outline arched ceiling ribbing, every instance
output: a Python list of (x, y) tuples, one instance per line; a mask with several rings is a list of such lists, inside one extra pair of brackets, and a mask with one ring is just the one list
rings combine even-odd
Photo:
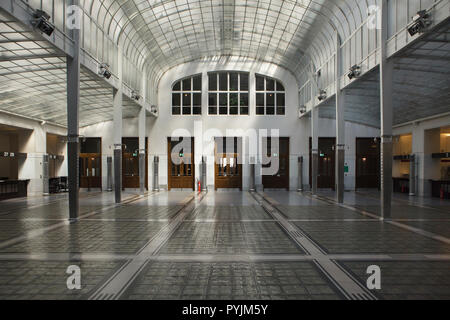
[(336, 29), (344, 40), (356, 29), (367, 16), (367, 8), (377, 1), (359, 0), (338, 0), (334, 1), (320, 0), (260, 0), (170, 0), (79, 0), (85, 9), (109, 35), (115, 42), (123, 47), (124, 51), (141, 69), (145, 64), (149, 73), (158, 78), (173, 66), (186, 62), (212, 57), (235, 56), (272, 63), (282, 66), (295, 73), (301, 69), (307, 59), (305, 56), (313, 56), (316, 64), (324, 61), (329, 54), (334, 51), (333, 42)]

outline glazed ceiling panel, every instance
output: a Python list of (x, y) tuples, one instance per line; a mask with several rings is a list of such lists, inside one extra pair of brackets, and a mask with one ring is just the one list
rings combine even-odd
[(295, 72), (298, 68), (308, 47), (320, 37), (324, 46), (328, 46), (332, 39), (335, 29), (339, 31), (343, 37), (348, 36), (365, 17), (366, 6), (373, 1), (345, 0), (330, 1), (320, 0), (244, 0), (240, 1), (230, 0), (96, 0), (84, 1), (84, 7), (125, 51), (137, 50), (144, 56), (149, 71), (161, 75), (170, 68), (178, 64), (209, 57), (236, 56), (277, 64)]

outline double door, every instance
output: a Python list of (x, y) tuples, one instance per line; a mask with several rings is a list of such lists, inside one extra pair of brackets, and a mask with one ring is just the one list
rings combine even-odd
[(356, 138), (356, 188), (380, 188), (380, 138)]
[(262, 181), (264, 188), (289, 189), (289, 137), (271, 138), (263, 138), (263, 150), (267, 157), (263, 164), (263, 170)]
[(101, 188), (102, 186), (101, 158), (101, 154), (96, 153), (88, 154), (84, 153), (79, 155), (80, 179), (80, 188)]
[(177, 189), (191, 189), (195, 190), (195, 183), (194, 146), (194, 138), (181, 137), (177, 138), (168, 137), (168, 189), (176, 188)]
[[(318, 188), (328, 188), (335, 189), (335, 150), (336, 138), (319, 138), (318, 141), (319, 152), (318, 157), (318, 173), (317, 184)], [(310, 178), (310, 186), (312, 183), (311, 175), (312, 171), (311, 165), (312, 161), (312, 139), (310, 138)]]
[(226, 189), (233, 188), (242, 190), (242, 161), (241, 157), (242, 153), (242, 142), (241, 138), (231, 137), (226, 138), (222, 137), (218, 138), (215, 138), (215, 189), (225, 188)]
[[(122, 141), (123, 148), (122, 153), (122, 189), (128, 188), (135, 189), (140, 188), (139, 163), (139, 138), (135, 137), (129, 138), (123, 138)], [(147, 149), (148, 141), (146, 137), (145, 144), (145, 186), (148, 190), (148, 151)]]

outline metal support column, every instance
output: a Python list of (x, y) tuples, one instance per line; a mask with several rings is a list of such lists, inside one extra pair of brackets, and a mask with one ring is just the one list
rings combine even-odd
[(256, 167), (255, 162), (256, 162), (254, 157), (251, 157), (250, 160), (250, 166), (249, 179), (250, 177), (249, 186), (249, 190), (252, 191), (256, 191), (256, 172), (255, 174)]
[(382, 219), (388, 219), (391, 217), (392, 183), (393, 142), (392, 140), (393, 106), (392, 96), (393, 76), (393, 60), (387, 58), (388, 20), (388, 5), (387, 0), (382, 0), (381, 17), (382, 26), (381, 24), (380, 50), (381, 54), (380, 65), (380, 94), (381, 128), (381, 215)]
[(159, 156), (154, 156), (153, 169), (153, 191), (159, 191)]
[(345, 187), (344, 183), (345, 149), (345, 121), (344, 117), (345, 101), (345, 93), (341, 89), (340, 79), (343, 72), (342, 67), (342, 63), (341, 41), (338, 33), (336, 30), (336, 54), (335, 69), (336, 101), (336, 146), (335, 150), (336, 154), (336, 163), (335, 167), (336, 183), (336, 196), (338, 203), (344, 203), (344, 191)]
[(43, 155), (43, 171), (42, 175), (43, 181), (43, 194), (45, 195), (49, 195), (49, 156), (50, 155), (47, 154)]
[(123, 72), (122, 68), (123, 64), (123, 58), (122, 51), (120, 47), (118, 47), (118, 90), (113, 89), (113, 104), (114, 108), (113, 115), (114, 145), (114, 178), (115, 200), (116, 203), (121, 203), (122, 181), (122, 123), (123, 119), (122, 114), (123, 96), (122, 86)]
[(317, 194), (318, 182), (318, 166), (319, 162), (318, 155), (319, 157), (318, 151), (319, 153), (318, 146), (318, 113), (319, 111), (317, 107), (313, 107), (311, 111), (311, 132), (312, 139), (311, 162), (311, 168), (312, 194)]
[(410, 157), (410, 165), (409, 184), (409, 195), (411, 196), (415, 196), (416, 194), (416, 158), (414, 154), (413, 153)]
[(303, 190), (303, 157), (298, 157), (298, 187), (297, 191), (300, 192), (304, 191)]
[(139, 171), (140, 191), (142, 194), (145, 192), (146, 180), (146, 147), (147, 149), (146, 142), (146, 110), (145, 106), (146, 98), (146, 91), (147, 93), (146, 86), (147, 78), (145, 68), (144, 70), (142, 80), (142, 84), (141, 93), (144, 105), (141, 108), (139, 115), (139, 129), (138, 127), (139, 133)]
[[(74, 50), (73, 51), (73, 56), (66, 56), (67, 72), (67, 111), (68, 153), (68, 176), (69, 198), (69, 219), (72, 223), (78, 219), (79, 211), (79, 114), (80, 92), (80, 30), (76, 29), (72, 29), (68, 31), (73, 41)], [(79, 0), (72, 0), (68, 3), (72, 5), (79, 5)]]
[(113, 160), (111, 156), (107, 157), (107, 191), (110, 192), (113, 190), (112, 186), (112, 164)]
[(207, 165), (206, 156), (202, 156), (201, 171), (201, 187), (202, 191), (207, 191)]

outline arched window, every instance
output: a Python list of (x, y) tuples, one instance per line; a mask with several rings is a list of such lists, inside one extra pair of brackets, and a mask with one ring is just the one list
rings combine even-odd
[(208, 74), (209, 87), (208, 90), (208, 115), (249, 115), (249, 73), (241, 72), (212, 72)]
[(202, 96), (201, 98), (202, 86), (202, 74), (188, 77), (177, 81), (172, 87), (172, 115), (201, 115), (202, 111), (201, 105)]
[(282, 83), (278, 80), (261, 75), (256, 75), (256, 115), (285, 115), (285, 89)]

